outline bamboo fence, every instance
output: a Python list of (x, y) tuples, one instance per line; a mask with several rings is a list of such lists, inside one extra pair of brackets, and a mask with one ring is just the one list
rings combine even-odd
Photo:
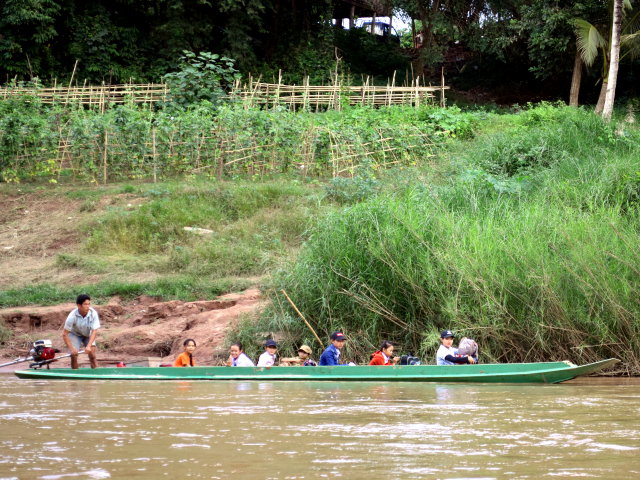
[(91, 85), (75, 86), (59, 86), (55, 84), (51, 87), (27, 86), (16, 86), (12, 85), (0, 87), (0, 99), (22, 96), (38, 98), (43, 104), (82, 105), (99, 108), (102, 112), (111, 104), (122, 104), (126, 103), (149, 104), (167, 101), (169, 90), (167, 84), (139, 84), (127, 83), (129, 84), (108, 85), (104, 84), (96, 86)]
[[(360, 165), (365, 164), (373, 168), (384, 168), (394, 165), (410, 165), (417, 157), (424, 159), (431, 156), (432, 141), (419, 128), (411, 126), (399, 133), (373, 127), (377, 133), (366, 138), (313, 125), (307, 127), (286, 142), (255, 136), (236, 125), (201, 126), (192, 130), (175, 125), (156, 126), (153, 120), (142, 121), (133, 132), (110, 125), (102, 129), (87, 123), (84, 127), (74, 126), (67, 120), (53, 124), (38, 140), (25, 135), (2, 161), (4, 166), (0, 178), (6, 181), (14, 181), (20, 171), (33, 176), (48, 176), (53, 179), (69, 175), (104, 183), (125, 178), (165, 178), (178, 174), (202, 175), (220, 178), (235, 174), (266, 175), (276, 172), (292, 172), (304, 176), (355, 176)], [(418, 106), (426, 102), (433, 102), (439, 92), (442, 105), (446, 88), (443, 77), (440, 86), (421, 86), (419, 79), (407, 86), (396, 87), (393, 82), (385, 87), (371, 85), (368, 80), (360, 87), (340, 85), (312, 86), (307, 78), (303, 86), (265, 83), (251, 80), (245, 86), (237, 83), (230, 96), (246, 108), (285, 105), (292, 109), (341, 109), (345, 104), (379, 106), (400, 104)], [(32, 96), (47, 104), (59, 104), (70, 107), (87, 106), (103, 112), (111, 105), (121, 103), (151, 104), (168, 99), (169, 92), (166, 84), (129, 84), (118, 85), (54, 87), (49, 88), (12, 86), (0, 87), (0, 100), (18, 96)]]
[(439, 86), (421, 85), (420, 76), (412, 81), (410, 85), (396, 86), (394, 81), (384, 86), (372, 85), (368, 77), (362, 86), (349, 86), (336, 83), (329, 85), (309, 85), (309, 77), (306, 77), (302, 85), (290, 85), (279, 83), (265, 83), (250, 77), (248, 82), (243, 84), (238, 81), (231, 93), (232, 97), (240, 98), (246, 107), (263, 105), (270, 106), (285, 105), (297, 109), (309, 109), (313, 110), (330, 109), (340, 110), (344, 105), (382, 106), (401, 105), (419, 106), (426, 103), (436, 103), (438, 94), (440, 106), (445, 106), (445, 90), (450, 88), (444, 84), (444, 75)]
[[(344, 105), (362, 105), (378, 107), (382, 106), (403, 105), (419, 106), (426, 103), (436, 103), (438, 94), (441, 107), (445, 105), (445, 90), (450, 88), (444, 85), (443, 75), (439, 86), (421, 85), (420, 77), (412, 81), (410, 85), (396, 86), (394, 80), (385, 86), (372, 85), (368, 77), (362, 86), (350, 86), (337, 83), (329, 85), (310, 85), (308, 76), (302, 85), (289, 85), (281, 83), (265, 83), (250, 77), (248, 82), (243, 84), (238, 81), (230, 93), (231, 99), (240, 100), (245, 107), (286, 105), (294, 109), (324, 110), (329, 109), (341, 110)], [(128, 103), (141, 104), (153, 104), (167, 101), (169, 97), (169, 87), (165, 84), (130, 84), (106, 85), (60, 86), (56, 84), (52, 87), (8, 85), (0, 88), (0, 100), (20, 96), (38, 98), (43, 104), (72, 105), (83, 105), (103, 111), (111, 105)]]

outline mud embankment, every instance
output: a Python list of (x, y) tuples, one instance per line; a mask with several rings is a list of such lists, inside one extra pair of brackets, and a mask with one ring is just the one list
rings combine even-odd
[[(225, 333), (242, 315), (256, 315), (266, 302), (257, 288), (221, 296), (214, 300), (186, 302), (176, 300), (164, 302), (152, 297), (142, 296), (126, 303), (114, 296), (106, 305), (94, 305), (100, 316), (102, 327), (97, 336), (99, 366), (112, 366), (122, 361), (126, 363), (144, 363), (150, 358), (161, 358), (163, 362), (171, 362), (183, 350), (182, 343), (187, 338), (195, 338), (198, 347), (194, 355), (197, 364), (214, 364), (227, 355), (223, 345)], [(0, 364), (28, 354), (32, 342), (39, 339), (50, 339), (54, 347), (61, 351), (60, 355), (67, 353), (62, 337), (64, 320), (75, 305), (71, 303), (52, 306), (12, 308), (0, 310), (0, 321), (15, 333), (0, 349)], [(54, 364), (63, 367), (69, 366), (69, 358), (64, 358)], [(26, 367), (26, 362), (2, 369), (11, 370)], [(80, 355), (80, 366), (88, 366), (88, 359)]]

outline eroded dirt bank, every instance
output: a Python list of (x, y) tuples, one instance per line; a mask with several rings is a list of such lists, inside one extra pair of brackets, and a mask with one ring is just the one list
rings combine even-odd
[[(126, 303), (114, 296), (106, 305), (93, 305), (100, 314), (102, 326), (98, 336), (98, 360), (100, 366), (112, 366), (121, 361), (126, 363), (145, 362), (150, 357), (160, 357), (167, 363), (183, 350), (182, 344), (185, 338), (194, 338), (199, 345), (194, 356), (198, 364), (214, 364), (227, 355), (222, 344), (225, 333), (242, 315), (256, 315), (266, 302), (256, 287), (243, 292), (223, 295), (213, 300), (188, 302), (178, 301), (161, 302), (152, 297), (143, 296)], [(68, 313), (76, 306), (72, 303), (43, 307), (19, 307), (0, 310), (0, 320), (14, 331), (14, 335), (0, 351), (0, 364), (18, 357), (27, 355), (32, 342), (38, 339), (50, 339), (54, 347), (61, 350), (60, 356), (67, 352), (62, 337), (62, 328)], [(56, 366), (64, 367), (69, 366), (69, 359), (65, 358), (55, 362)], [(2, 369), (11, 370), (26, 367), (26, 362)], [(81, 366), (88, 366), (88, 359), (81, 355)]]

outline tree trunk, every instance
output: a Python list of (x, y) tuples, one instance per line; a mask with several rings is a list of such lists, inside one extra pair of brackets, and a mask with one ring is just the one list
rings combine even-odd
[(613, 21), (611, 43), (610, 63), (609, 65), (608, 82), (602, 115), (605, 120), (609, 121), (611, 120), (614, 104), (618, 70), (619, 66), (620, 44), (622, 16), (623, 0), (614, 0)]
[(434, 20), (439, 9), (440, 5), (440, 0), (434, 0), (431, 7), (431, 11), (428, 13), (429, 17), (427, 24), (427, 28), (425, 30), (424, 21), (423, 19), (423, 29), (425, 37), (424, 41), (426, 44), (433, 45), (433, 40)]
[(602, 114), (603, 111), (608, 84), (607, 80), (603, 80), (598, 100), (595, 109), (595, 113), (599, 115)]
[(570, 92), (569, 105), (574, 107), (578, 107), (579, 103), (579, 95), (581, 82), (582, 72), (582, 61), (580, 52), (577, 48), (575, 58), (573, 71), (571, 87)]

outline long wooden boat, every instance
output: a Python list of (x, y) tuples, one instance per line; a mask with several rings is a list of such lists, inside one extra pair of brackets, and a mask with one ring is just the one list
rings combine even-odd
[(403, 366), (375, 366), (271, 367), (210, 367), (206, 366), (189, 368), (179, 367), (137, 367), (84, 369), (33, 369), (14, 372), (19, 378), (98, 380), (226, 380), (255, 381), (383, 381), (440, 382), (507, 383), (558, 383), (595, 372), (613, 365), (619, 361), (614, 358), (580, 366), (565, 362), (458, 365), (452, 366), (419, 365)]

